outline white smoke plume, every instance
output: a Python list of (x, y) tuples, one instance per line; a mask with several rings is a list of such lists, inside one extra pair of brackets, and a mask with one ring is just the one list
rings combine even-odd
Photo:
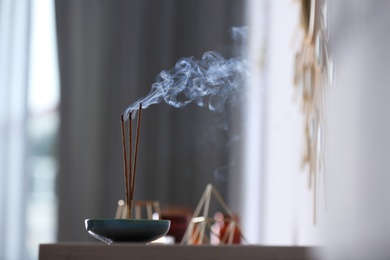
[(168, 104), (177, 108), (183, 107), (190, 103), (195, 102), (198, 106), (203, 107), (207, 105), (211, 111), (222, 112), (227, 102), (239, 92), (247, 75), (247, 64), (245, 60), (237, 58), (225, 59), (218, 52), (210, 51), (203, 54), (202, 59), (198, 60), (193, 57), (185, 58), (181, 58), (172, 69), (168, 71), (164, 70), (158, 75), (156, 82), (152, 84), (151, 90), (147, 96), (140, 99), (129, 106), (124, 112), (125, 121), (129, 118), (131, 112), (133, 119), (138, 108), (141, 102), (143, 110), (151, 105), (164, 101)]

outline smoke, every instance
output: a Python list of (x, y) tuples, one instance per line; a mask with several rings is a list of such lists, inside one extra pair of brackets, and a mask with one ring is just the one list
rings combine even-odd
[[(125, 121), (129, 118), (129, 113), (137, 111), (141, 102), (143, 110), (153, 104), (157, 104), (164, 101), (168, 104), (177, 108), (181, 108), (193, 102), (202, 107), (208, 106), (211, 111), (222, 112), (226, 103), (238, 93), (247, 75), (247, 64), (245, 60), (238, 58), (225, 59), (217, 52), (213, 51), (209, 51), (203, 54), (202, 59), (197, 60), (193, 57), (179, 59), (174, 67), (168, 71), (164, 70), (157, 76), (156, 82), (152, 84), (149, 94), (130, 105), (124, 112)], [(136, 113), (132, 113), (133, 118)]]
[(229, 29), (230, 35), (231, 33), (231, 38), (236, 42), (247, 43), (247, 38), (249, 34), (248, 31), (249, 31), (249, 27), (245, 26), (241, 27), (232, 27)]

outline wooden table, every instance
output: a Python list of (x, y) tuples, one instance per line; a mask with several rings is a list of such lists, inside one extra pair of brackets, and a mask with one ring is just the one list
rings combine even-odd
[(111, 260), (116, 259), (173, 259), (171, 260), (180, 259), (223, 259), (227, 260), (231, 259), (248, 260), (254, 259), (275, 260), (288, 260), (286, 259), (303, 260), (310, 259), (310, 247), (292, 247), (270, 246), (244, 246), (240, 245), (226, 246), (212, 246), (208, 245), (196, 246), (170, 245), (161, 245), (153, 244), (149, 245), (131, 244), (117, 244), (107, 245), (103, 243), (59, 243), (57, 244), (42, 244), (39, 248), (39, 260), (76, 260), (92, 260), (107, 259)]

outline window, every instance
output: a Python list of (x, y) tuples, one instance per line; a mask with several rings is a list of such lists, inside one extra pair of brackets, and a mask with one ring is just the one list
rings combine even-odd
[(27, 191), (26, 227), (27, 239), (27, 246), (29, 254), (36, 258), (39, 243), (55, 242), (56, 236), (56, 228), (57, 224), (55, 182), (57, 166), (55, 145), (59, 119), (58, 105), (59, 101), (59, 87), (57, 57), (54, 12), (54, 0), (40, 0), (32, 2), (31, 11), (31, 33), (30, 50), (28, 108), (29, 112), (28, 129), (28, 134), (30, 145), (29, 163)]
[(56, 109), (59, 99), (57, 73), (54, 25), (54, 15), (53, 0), (28, 1), (0, 0), (0, 155), (0, 259), (33, 259), (37, 257), (39, 243), (54, 241), (55, 237), (56, 201), (54, 188), (56, 167), (54, 148), (55, 134), (57, 130), (58, 114)]

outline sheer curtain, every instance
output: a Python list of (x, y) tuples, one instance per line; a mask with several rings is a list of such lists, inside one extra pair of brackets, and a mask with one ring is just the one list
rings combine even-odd
[[(109, 1), (100, 0), (70, 1), (56, 0), (56, 9), (61, 85), (60, 172), (58, 181), (59, 195), (59, 240), (86, 240), (90, 238), (84, 228), (84, 218), (113, 217), (118, 200), (124, 197), (123, 173), (119, 119), (125, 108), (140, 97), (147, 94), (156, 76), (161, 70), (171, 68), (180, 57), (194, 56), (199, 59), (204, 52), (211, 50), (219, 51), (227, 58), (236, 55), (238, 51), (228, 32), (232, 26), (242, 26), (245, 1), (237, 0), (193, 1), (187, 0), (149, 1), (139, 0), (125, 1), (121, 0)], [(232, 132), (220, 128), (232, 125), (232, 116), (237, 113), (229, 110), (223, 118), (193, 104), (179, 110), (162, 104), (148, 108), (143, 114), (136, 192), (136, 199), (158, 199), (162, 205), (179, 205), (194, 208), (207, 184), (212, 182), (225, 197), (230, 177), (238, 172), (231, 172), (231, 144), (236, 145)]]
[(25, 221), (27, 161), (27, 130), (26, 126), (27, 112), (28, 47), (30, 14), (30, 1), (26, 0), (0, 0), (0, 107), (0, 220), (0, 259), (26, 259)]

